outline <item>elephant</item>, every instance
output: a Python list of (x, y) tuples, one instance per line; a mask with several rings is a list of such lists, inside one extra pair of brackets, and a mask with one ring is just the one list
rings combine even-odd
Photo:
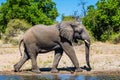
[(81, 72), (84, 70), (79, 67), (79, 63), (77, 57), (73, 48), (73, 42), (78, 42), (78, 40), (83, 40), (85, 44), (86, 58), (86, 62), (89, 70), (91, 70), (90, 62), (89, 60), (90, 38), (88, 33), (85, 27), (81, 24), (78, 22), (64, 21), (60, 23), (54, 25), (48, 26), (41, 24), (36, 25), (27, 30), (24, 35), (19, 44), (19, 50), (22, 55), (20, 48), (22, 43), (23, 43), (24, 50), (24, 54), (22, 58), (19, 62), (14, 65), (14, 71), (16, 72), (20, 71), (20, 69), (25, 62), (29, 59), (31, 59), (31, 63), (32, 67), (31, 71), (36, 73), (40, 73), (39, 67), (37, 65), (36, 59), (38, 54), (46, 53), (50, 51), (54, 51), (55, 52), (54, 57), (53, 64), (51, 70), (51, 72), (55, 73), (59, 71), (58, 70), (57, 67), (60, 60), (62, 56), (63, 52), (65, 52), (72, 62), (75, 67), (75, 71), (77, 72)]

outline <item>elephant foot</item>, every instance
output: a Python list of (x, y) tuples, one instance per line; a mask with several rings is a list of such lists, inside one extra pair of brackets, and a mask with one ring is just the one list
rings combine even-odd
[(15, 64), (14, 67), (14, 72), (19, 72), (19, 69), (17, 64)]
[(82, 72), (84, 71), (80, 68), (76, 68), (75, 71), (76, 72)]
[(60, 72), (56, 69), (53, 69), (52, 68), (51, 73), (57, 73)]
[(38, 69), (32, 69), (31, 71), (35, 73), (40, 73), (42, 72)]
[(88, 71), (91, 71), (93, 69), (90, 67), (83, 66), (85, 67), (82, 68)]

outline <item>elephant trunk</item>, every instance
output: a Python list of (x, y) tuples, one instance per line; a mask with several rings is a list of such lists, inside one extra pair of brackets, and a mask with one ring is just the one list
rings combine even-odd
[(86, 39), (88, 40), (84, 40), (85, 44), (85, 48), (86, 56), (86, 61), (88, 68), (86, 66), (86, 70), (90, 71), (91, 69), (89, 57), (90, 57), (90, 39)]

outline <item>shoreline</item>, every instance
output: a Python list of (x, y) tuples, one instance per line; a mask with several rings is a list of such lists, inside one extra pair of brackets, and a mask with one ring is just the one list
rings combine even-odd
[(15, 71), (0, 71), (0, 75), (4, 75), (11, 76), (9, 75), (23, 76), (33, 76), (46, 75), (67, 75), (65, 74), (70, 75), (82, 75), (89, 76), (87, 75), (92, 76), (100, 76), (98, 75), (103, 76), (101, 75), (108, 76), (120, 76), (120, 70), (116, 70), (115, 72), (115, 70), (111, 71), (105, 70), (107, 71), (91, 71), (77, 72), (64, 71), (60, 71), (57, 73), (52, 73), (49, 71), (45, 72), (47, 71), (43, 72), (45, 71), (41, 71), (41, 73), (36, 73), (29, 71), (13, 72)]

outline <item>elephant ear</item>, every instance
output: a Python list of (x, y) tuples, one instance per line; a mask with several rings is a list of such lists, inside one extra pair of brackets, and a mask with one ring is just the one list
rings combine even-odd
[(66, 24), (62, 24), (62, 22), (59, 26), (60, 36), (70, 41), (70, 43), (73, 39), (73, 34), (74, 32), (72, 27), (70, 26), (72, 25)]

